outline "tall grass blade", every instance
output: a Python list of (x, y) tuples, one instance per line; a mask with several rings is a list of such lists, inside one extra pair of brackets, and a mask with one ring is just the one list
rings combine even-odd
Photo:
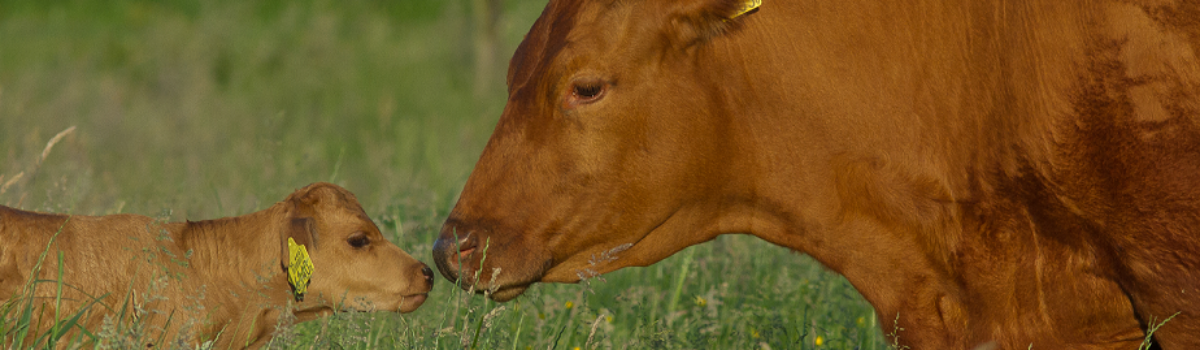
[[(78, 321), (93, 305), (99, 301), (99, 299), (93, 299), (89, 304), (84, 306), (69, 319), (61, 324), (63, 325), (54, 336), (57, 340), (63, 336), (70, 330), (78, 325)], [(92, 334), (82, 327), (78, 327), (80, 331), (86, 334)]]
[(1160, 327), (1164, 325), (1182, 312), (1177, 312), (1158, 323), (1155, 323), (1152, 316), (1149, 323), (1150, 325), (1149, 329), (1147, 329), (1145, 337), (1142, 343), (1139, 345), (1138, 350), (1147, 350), (1152, 348), (1153, 344), (1153, 335)]
[(58, 253), (58, 258), (56, 286), (56, 292), (54, 316), (54, 324), (51, 328), (50, 334), (50, 338), (47, 343), (49, 347), (53, 347), (57, 342), (61, 325), (59, 321), (61, 317), (62, 299), (64, 271), (64, 252), (60, 251)]
[(39, 255), (37, 262), (33, 268), (29, 279), (23, 288), (21, 294), (25, 301), (20, 316), (17, 321), (17, 330), (14, 341), (14, 348), (21, 348), (24, 344), (24, 340), (28, 335), (33, 321), (34, 301), (36, 294), (36, 285), (39, 281), (37, 276), (39, 275), (45, 258), (53, 245), (56, 239), (70, 221), (71, 217), (68, 216), (48, 241), (46, 246)]
[(337, 158), (334, 165), (333, 170), (330, 176), (329, 182), (336, 183), (342, 163), (344, 158), (345, 152), (345, 145), (340, 150)]
[(520, 337), (524, 322), (525, 318), (525, 314), (521, 313), (515, 333), (512, 338), (513, 339), (512, 346), (512, 350), (517, 350), (520, 343)]
[(676, 279), (676, 282), (668, 305), (666, 314), (667, 324), (670, 325), (674, 319), (674, 314), (681, 296), (684, 284), (690, 269), (696, 249), (696, 247), (692, 247), (685, 253), (683, 261), (680, 265), (680, 270)]

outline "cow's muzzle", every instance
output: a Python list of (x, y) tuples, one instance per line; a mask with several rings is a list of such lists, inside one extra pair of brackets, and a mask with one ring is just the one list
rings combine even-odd
[(435, 263), (442, 275), (452, 282), (458, 282), (462, 272), (462, 265), (468, 262), (478, 246), (477, 239), (470, 232), (462, 233), (455, 232), (454, 223), (447, 223), (444, 228), (443, 232), (433, 247), (433, 254)]

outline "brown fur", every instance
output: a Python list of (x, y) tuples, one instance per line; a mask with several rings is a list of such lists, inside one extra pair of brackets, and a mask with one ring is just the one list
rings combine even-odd
[[(42, 253), (47, 252), (36, 279), (58, 281), (58, 255), (63, 256), (63, 299), (60, 310), (55, 310), (56, 282), (36, 283), (35, 310), (64, 318), (75, 315), (81, 307), (101, 298), (80, 321), (90, 332), (98, 332), (104, 318), (118, 315), (121, 311), (145, 325), (147, 347), (159, 338), (187, 343), (217, 339), (216, 348), (243, 347), (257, 348), (266, 343), (285, 312), (293, 314), (298, 321), (310, 320), (337, 309), (411, 311), (420, 306), (433, 283), (430, 269), (386, 240), (349, 191), (330, 183), (317, 183), (301, 189), (266, 210), (241, 216), (207, 221), (166, 223), (138, 215), (80, 216), (34, 213), (0, 206), (0, 294), (16, 306), (25, 302), (23, 291)], [(307, 247), (315, 266), (308, 292), (302, 302), (295, 302), (281, 259), (287, 259), (286, 243), (289, 236)], [(353, 235), (365, 236), (370, 243), (355, 249), (346, 240)], [(31, 334), (43, 334), (52, 324), (45, 322), (31, 325)]]
[[(1194, 1), (923, 0), (765, 1), (758, 12), (733, 19), (718, 18), (734, 0), (618, 1), (552, 0), (511, 60), (508, 106), (433, 251), (442, 274), (502, 301), (515, 298), (534, 282), (567, 282), (629, 266), (644, 266), (723, 233), (746, 233), (807, 253), (847, 278), (876, 309), (887, 330), (899, 316), (900, 344), (919, 349), (968, 349), (991, 343), (1003, 349), (1134, 349), (1150, 323), (1178, 314), (1154, 335), (1164, 349), (1200, 349), (1200, 59), (1200, 6)], [(581, 81), (605, 88), (601, 98), (582, 101), (571, 89)], [(488, 257), (475, 277), (485, 245)]]

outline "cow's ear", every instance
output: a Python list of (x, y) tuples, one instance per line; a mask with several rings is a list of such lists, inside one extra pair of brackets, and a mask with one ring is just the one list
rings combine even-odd
[(738, 28), (748, 16), (758, 11), (762, 4), (762, 0), (700, 0), (698, 1), (687, 1), (678, 5), (670, 22), (669, 30), (683, 47), (688, 47), (725, 34)]

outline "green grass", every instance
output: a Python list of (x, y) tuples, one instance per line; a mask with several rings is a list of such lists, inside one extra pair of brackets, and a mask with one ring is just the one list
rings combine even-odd
[[(432, 241), (489, 136), (504, 104), (502, 85), (481, 96), (474, 94), (468, 0), (340, 1), (40, 1), (0, 0), (0, 204), (35, 210), (90, 215), (133, 213), (179, 220), (238, 215), (262, 209), (311, 181), (333, 181), (355, 192), (370, 215), (399, 246), (429, 264)], [(830, 273), (807, 257), (747, 236), (728, 236), (686, 250), (651, 267), (626, 269), (574, 285), (537, 285), (518, 300), (500, 305), (459, 291), (440, 277), (427, 304), (413, 314), (348, 313), (280, 329), (272, 346), (281, 348), (390, 349), (629, 349), (664, 348), (878, 349), (888, 347), (872, 310), (843, 278)], [(502, 50), (507, 57), (540, 12), (545, 1), (506, 1)], [(119, 337), (138, 325), (110, 325), (87, 333), (97, 337)], [(24, 309), (14, 304), (0, 325), (6, 331), (20, 325)], [(76, 126), (42, 159), (48, 140), (70, 126)], [(74, 315), (57, 315), (65, 326)]]

